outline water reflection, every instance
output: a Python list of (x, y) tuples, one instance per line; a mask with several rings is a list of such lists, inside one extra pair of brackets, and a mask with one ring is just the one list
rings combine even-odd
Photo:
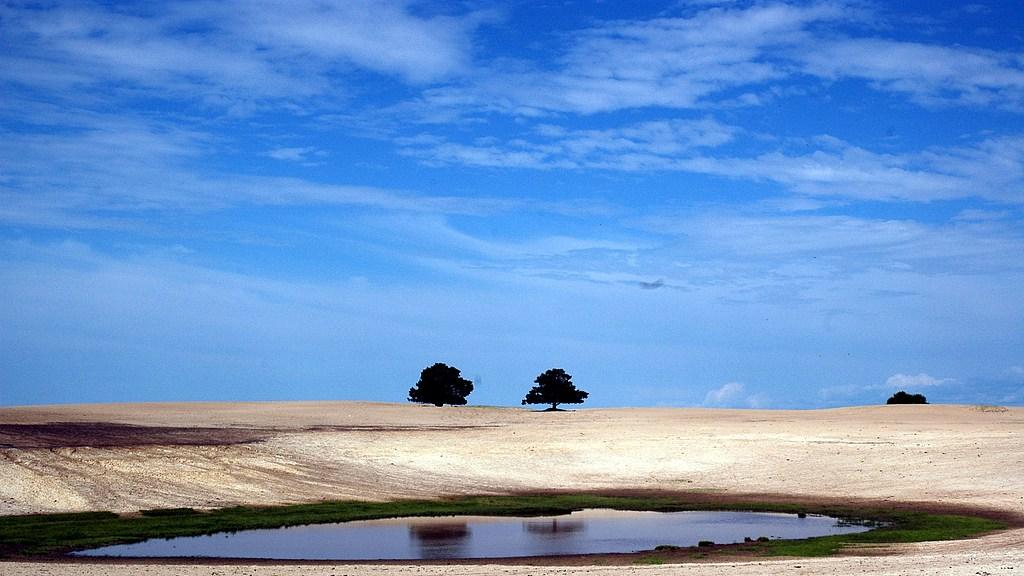
[(868, 526), (854, 526), (850, 520), (806, 515), (735, 512), (680, 512), (670, 513), (588, 510), (552, 517), (535, 518), (467, 517), (384, 519), (337, 524), (299, 526), (279, 529), (247, 530), (232, 534), (186, 537), (112, 546), (76, 553), (83, 556), (104, 555), (146, 557), (172, 556), (340, 560), (489, 558), (629, 552), (654, 549), (658, 545), (695, 546), (704, 539), (718, 543), (741, 542), (761, 536), (773, 538), (800, 538), (865, 531)]
[(584, 531), (586, 528), (584, 521), (569, 520), (554, 518), (549, 520), (539, 521), (525, 520), (522, 525), (526, 532), (533, 534), (550, 535), (566, 534), (566, 535)]
[(407, 528), (410, 539), (416, 546), (420, 554), (420, 558), (431, 559), (458, 558), (463, 555), (471, 533), (466, 522), (444, 522), (442, 523), (410, 524)]

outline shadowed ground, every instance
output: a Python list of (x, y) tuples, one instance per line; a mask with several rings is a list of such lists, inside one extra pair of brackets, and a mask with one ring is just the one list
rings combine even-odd
[(206, 446), (239, 444), (261, 440), (269, 436), (268, 432), (254, 429), (222, 428), (155, 427), (99, 422), (58, 422), (39, 424), (0, 424), (0, 448), (55, 448), (78, 447), (138, 447), (158, 445), (171, 446)]

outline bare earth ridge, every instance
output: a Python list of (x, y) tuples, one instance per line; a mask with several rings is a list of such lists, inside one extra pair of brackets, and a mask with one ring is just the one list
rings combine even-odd
[[(809, 411), (666, 409), (592, 409), (560, 413), (540, 413), (508, 408), (446, 407), (344, 402), (298, 402), (294, 403), (114, 404), (0, 408), (0, 514), (93, 510), (134, 511), (147, 508), (285, 503), (329, 499), (384, 499), (541, 490), (703, 490), (721, 494), (762, 493), (814, 499), (882, 500), (985, 507), (1024, 516), (1024, 409), (958, 406), (888, 406)], [(0, 563), (3, 575), (185, 574), (189, 575), (392, 574), (769, 574), (798, 570), (802, 574), (1015, 574), (1024, 569), (1024, 530), (1017, 529), (969, 541), (898, 546), (897, 554), (851, 553), (836, 558), (632, 567), (278, 565), (64, 563)]]

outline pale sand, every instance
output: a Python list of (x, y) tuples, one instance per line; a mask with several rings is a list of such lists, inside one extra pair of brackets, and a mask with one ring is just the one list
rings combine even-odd
[[(712, 490), (730, 493), (770, 493), (812, 497), (931, 502), (982, 506), (1024, 514), (1024, 409), (996, 410), (957, 406), (889, 406), (813, 411), (752, 411), (676, 409), (599, 409), (551, 414), (514, 409), (322, 402), (318, 403), (101, 405), (0, 408), (0, 424), (104, 421), (150, 426), (258, 427), (269, 437), (253, 443), (219, 446), (145, 446), (141, 447), (0, 449), (0, 514), (100, 509), (121, 511), (178, 506), (209, 507), (241, 503), (279, 503), (341, 498), (381, 499), (544, 489), (611, 489)], [(1014, 530), (971, 541), (903, 546), (897, 555), (768, 562), (608, 568), (589, 567), (397, 566), (269, 566), (0, 564), (3, 575), (40, 574), (203, 574), (552, 574), (581, 573), (764, 574), (797, 570), (805, 574), (1024, 574), (1024, 530)]]

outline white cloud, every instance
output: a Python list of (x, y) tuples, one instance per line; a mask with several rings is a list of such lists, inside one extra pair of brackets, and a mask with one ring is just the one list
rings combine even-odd
[(742, 383), (736, 382), (731, 382), (723, 385), (719, 388), (708, 391), (703, 402), (705, 406), (719, 406), (727, 404), (731, 404), (742, 396), (745, 391), (745, 387)]
[(887, 378), (884, 388), (889, 389), (899, 389), (903, 390), (948, 385), (957, 381), (951, 378), (936, 378), (924, 373), (913, 375), (898, 373)]
[(732, 407), (761, 408), (766, 406), (770, 403), (766, 394), (748, 394), (745, 385), (739, 382), (729, 382), (716, 389), (713, 389), (707, 392), (704, 399), (703, 405), (707, 407)]
[(438, 80), (460, 71), (468, 64), (470, 31), (490, 16), (478, 13), (461, 18), (445, 16), (424, 17), (414, 15), (409, 1), (355, 0), (333, 3), (287, 0), (270, 0), (244, 9), (238, 20), (228, 20), (234, 26), (233, 33), (251, 42), (257, 41), (291, 57), (317, 57), (326, 66), (347, 61), (368, 69), (384, 73), (397, 74), (410, 81), (418, 83)]

